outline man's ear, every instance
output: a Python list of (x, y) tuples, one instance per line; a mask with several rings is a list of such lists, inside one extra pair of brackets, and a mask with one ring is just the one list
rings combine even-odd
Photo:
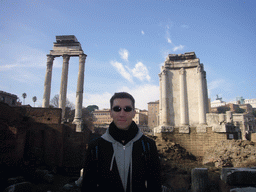
[(134, 114), (133, 115), (133, 119), (135, 117), (136, 113), (135, 109), (133, 112)]
[(110, 117), (113, 118), (112, 115), (112, 110), (110, 108), (109, 113), (110, 111)]

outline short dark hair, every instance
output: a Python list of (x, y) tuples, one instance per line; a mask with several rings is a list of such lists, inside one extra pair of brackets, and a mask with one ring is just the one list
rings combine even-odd
[(121, 99), (126, 98), (131, 100), (132, 102), (133, 109), (135, 106), (135, 100), (132, 95), (126, 92), (119, 92), (117, 93), (116, 93), (111, 97), (110, 102), (110, 106), (112, 110), (114, 100), (119, 98)]

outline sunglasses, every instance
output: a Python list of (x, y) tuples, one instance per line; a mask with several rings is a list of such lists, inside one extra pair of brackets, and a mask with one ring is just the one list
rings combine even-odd
[(126, 108), (121, 108), (120, 106), (116, 106), (111, 109), (116, 112), (120, 112), (122, 109), (126, 112), (130, 112), (134, 109), (132, 107), (128, 106), (124, 107)]

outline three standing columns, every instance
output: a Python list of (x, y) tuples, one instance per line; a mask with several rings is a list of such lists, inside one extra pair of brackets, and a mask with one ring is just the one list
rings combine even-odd
[[(86, 54), (80, 54), (79, 57), (79, 67), (78, 76), (77, 87), (76, 98), (75, 113), (75, 117), (73, 123), (77, 125), (76, 127), (76, 131), (79, 132), (82, 130), (82, 108), (83, 96), (84, 76), (85, 66)], [(70, 55), (64, 54), (63, 57), (63, 61), (62, 72), (60, 89), (59, 100), (59, 106), (62, 110), (62, 122), (63, 122), (65, 118), (66, 98), (67, 92), (68, 72)], [(45, 78), (44, 89), (44, 93), (42, 106), (43, 108), (47, 108), (49, 107), (50, 99), (51, 87), (52, 71), (53, 61), (55, 56), (51, 55), (47, 55), (47, 66)]]

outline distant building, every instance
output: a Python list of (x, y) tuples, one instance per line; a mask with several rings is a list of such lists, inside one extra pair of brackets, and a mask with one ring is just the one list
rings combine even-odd
[[(219, 98), (217, 94), (217, 97), (215, 101), (211, 102), (211, 112), (218, 112), (218, 108), (223, 106), (229, 107), (231, 112), (240, 112), (251, 113), (253, 112), (253, 108), (255, 108), (256, 106), (256, 99), (245, 99), (242, 97), (236, 97), (236, 101), (226, 102), (222, 101), (222, 98)], [(254, 105), (255, 107), (253, 107)]]
[(108, 109), (104, 109), (102, 110), (95, 110), (93, 113), (94, 118), (93, 119), (93, 124), (96, 125), (109, 125), (112, 121), (112, 119), (110, 115), (110, 110)]
[(226, 104), (226, 102), (225, 102), (220, 99), (217, 99), (211, 102), (211, 108), (220, 107), (221, 106), (225, 106)]
[(0, 102), (2, 102), (6, 103), (11, 106), (21, 105), (19, 103), (18, 101), (17, 103), (17, 99), (18, 99), (17, 95), (16, 95), (2, 91), (0, 91)]
[(154, 102), (149, 102), (148, 105), (148, 127), (151, 129), (158, 126), (159, 124), (159, 100)]
[(134, 119), (133, 119), (137, 125), (142, 126), (147, 126), (148, 124), (148, 112), (145, 110), (136, 109), (136, 113)]
[(244, 102), (245, 104), (249, 104), (253, 107), (251, 108), (256, 108), (256, 99), (245, 99)]
[(256, 123), (255, 119), (253, 115), (249, 113), (245, 114), (238, 113), (234, 113), (233, 116), (233, 122), (235, 125), (236, 126), (240, 128), (241, 132), (241, 138), (244, 140), (251, 140), (247, 138), (246, 139), (246, 134), (249, 133), (255, 133), (256, 131)]

